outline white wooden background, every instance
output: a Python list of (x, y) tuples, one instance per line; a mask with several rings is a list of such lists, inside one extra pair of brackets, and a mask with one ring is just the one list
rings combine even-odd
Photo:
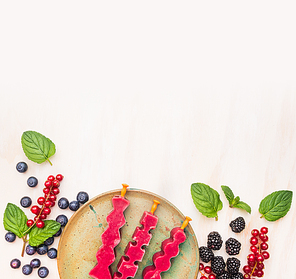
[[(8, 201), (18, 204), (22, 196), (29, 195), (35, 201), (42, 193), (42, 185), (32, 190), (26, 184), (27, 177), (34, 175), (43, 183), (49, 174), (62, 173), (65, 177), (61, 187), (61, 195), (74, 200), (78, 191), (85, 190), (93, 197), (109, 190), (120, 188), (122, 183), (157, 193), (175, 204), (184, 214), (192, 217), (192, 224), (200, 245), (205, 245), (207, 233), (218, 230), (225, 241), (229, 236), (235, 236), (243, 243), (243, 249), (239, 256), (244, 265), (248, 253), (250, 229), (265, 226), (269, 228), (271, 258), (266, 263), (266, 278), (296, 278), (294, 260), (296, 255), (295, 228), (296, 209), (294, 200), (288, 215), (277, 222), (271, 223), (259, 218), (258, 207), (263, 197), (276, 190), (285, 189), (296, 190), (296, 54), (294, 5), (289, 2), (275, 4), (265, 1), (250, 1), (244, 4), (230, 1), (212, 1), (208, 3), (141, 2), (71, 2), (8, 1), (0, 3), (0, 164), (1, 180), (0, 211), (2, 215)], [(46, 163), (39, 165), (27, 160), (22, 150), (20, 140), (22, 133), (27, 130), (36, 130), (50, 138), (56, 144), (57, 152), (52, 158), (53, 166)], [(217, 222), (201, 215), (194, 206), (190, 193), (190, 185), (195, 182), (204, 182), (219, 191), (224, 205)], [(10, 244), (4, 240), (5, 231), (1, 225), (0, 256), (1, 278), (22, 278), (21, 270), (12, 270), (9, 265), (10, 260), (20, 255), (21, 241)], [(253, 208), (251, 215), (237, 209), (230, 209), (220, 187), (226, 184)], [(245, 217), (247, 229), (237, 236), (232, 233), (228, 225), (237, 215)], [(56, 262), (43, 255), (42, 263), (50, 268), (50, 278), (58, 278)], [(24, 175), (14, 169), (18, 161), (28, 161), (29, 169)], [(21, 263), (28, 263), (33, 258), (25, 256)], [(51, 216), (62, 213), (56, 206)], [(38, 278), (35, 271), (29, 278)], [(227, 256), (222, 249), (218, 254)], [(71, 212), (65, 211), (70, 218)]]

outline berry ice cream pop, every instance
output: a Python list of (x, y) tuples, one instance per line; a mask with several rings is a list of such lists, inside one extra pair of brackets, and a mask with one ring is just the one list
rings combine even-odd
[(141, 227), (137, 227), (132, 237), (133, 241), (129, 242), (125, 250), (125, 255), (120, 260), (117, 267), (118, 271), (114, 274), (113, 279), (121, 279), (134, 278), (138, 269), (138, 265), (137, 262), (141, 262), (143, 258), (146, 250), (141, 247), (144, 246), (148, 246), (152, 237), (151, 230), (155, 229), (158, 221), (158, 217), (154, 215), (154, 211), (155, 211), (159, 203), (156, 199), (155, 199), (150, 212), (145, 211), (140, 221), (142, 225)]
[(166, 271), (170, 269), (171, 265), (170, 260), (175, 257), (179, 254), (179, 245), (186, 240), (186, 236), (184, 232), (184, 229), (188, 224), (191, 219), (190, 217), (186, 217), (181, 227), (176, 227), (172, 229), (170, 233), (170, 237), (162, 242), (161, 247), (161, 251), (157, 252), (153, 255), (153, 265), (146, 267), (143, 271), (143, 279), (161, 279), (161, 273)]
[(122, 187), (121, 195), (117, 195), (112, 198), (113, 209), (106, 218), (108, 225), (106, 229), (101, 236), (102, 244), (99, 249), (96, 255), (97, 261), (97, 265), (88, 273), (92, 278), (101, 279), (112, 279), (110, 268), (110, 265), (114, 262), (115, 258), (115, 253), (114, 248), (119, 244), (121, 239), (120, 232), (120, 228), (123, 227), (126, 221), (123, 213), (125, 209), (129, 206), (130, 202), (124, 197), (126, 193), (126, 189), (128, 185), (122, 183), (123, 189)]

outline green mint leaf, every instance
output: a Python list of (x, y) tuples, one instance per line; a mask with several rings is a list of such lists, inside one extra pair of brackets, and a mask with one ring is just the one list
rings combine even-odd
[(240, 201), (237, 202), (239, 203), (234, 204), (233, 207), (238, 208), (245, 210), (250, 214), (251, 214), (251, 208), (247, 203)]
[(221, 187), (230, 205), (231, 204), (232, 204), (234, 197), (234, 195), (232, 191), (228, 186), (222, 185)]
[(264, 198), (261, 202), (259, 207), (259, 211), (266, 220), (271, 221), (275, 221), (285, 216), (290, 209), (292, 201), (293, 192), (288, 190), (279, 190), (281, 191), (276, 191), (270, 194)]
[(218, 219), (218, 211), (222, 210), (223, 205), (218, 192), (207, 185), (202, 183), (195, 183), (191, 185), (191, 193), (193, 201), (197, 209), (206, 217)]
[(24, 235), (24, 231), (25, 233), (27, 229), (28, 231), (28, 227), (26, 224), (27, 220), (28, 220), (24, 212), (17, 206), (11, 203), (8, 203), (4, 213), (3, 224), (4, 224), (4, 228), (8, 231), (10, 231), (17, 235), (21, 239)]
[(60, 223), (57, 222), (53, 220), (46, 220), (45, 222), (44, 220), (45, 226), (42, 228), (38, 228), (35, 226), (32, 228), (29, 234), (29, 244), (32, 246), (38, 246), (44, 242), (44, 241), (50, 237), (51, 237), (59, 230), (61, 226)]
[(244, 202), (240, 201), (240, 197), (238, 196), (235, 197), (233, 191), (227, 186), (222, 185), (221, 187), (226, 197), (229, 202), (229, 207), (234, 208), (238, 208), (246, 210), (249, 213), (251, 213), (251, 207), (247, 204)]
[(55, 144), (49, 139), (43, 135), (37, 132), (33, 131), (28, 131), (24, 132), (21, 138), (22, 147), (25, 154), (28, 158), (30, 160), (39, 164), (47, 160), (51, 165), (53, 165), (52, 164), (49, 159), (52, 155), (54, 155), (56, 150), (55, 148)]
[(240, 197), (238, 196), (234, 198), (230, 206), (230, 207), (234, 207), (240, 200)]

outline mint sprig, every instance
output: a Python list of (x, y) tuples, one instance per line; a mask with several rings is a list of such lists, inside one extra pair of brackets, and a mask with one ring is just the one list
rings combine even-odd
[[(14, 233), (20, 238), (22, 238), (23, 242), (22, 257), (24, 254), (25, 246), (28, 241), (31, 246), (37, 246), (41, 244), (48, 238), (52, 236), (59, 230), (61, 225), (57, 222), (53, 220), (48, 220), (44, 221), (45, 225), (42, 229), (38, 228), (34, 225), (32, 227), (28, 227), (26, 223), (28, 219), (24, 212), (20, 208), (14, 204), (8, 203), (5, 210), (3, 218), (3, 224), (5, 229)], [(29, 235), (29, 240), (27, 239)]]
[(229, 203), (229, 207), (234, 208), (239, 208), (245, 210), (249, 213), (251, 214), (251, 207), (246, 203), (242, 201), (240, 201), (240, 197), (238, 196), (235, 197), (233, 192), (228, 186), (222, 185), (221, 187), (225, 195), (225, 196)]
[(22, 134), (21, 141), (22, 147), (24, 152), (28, 159), (39, 164), (47, 160), (50, 164), (51, 165), (52, 165), (51, 160), (50, 162), (49, 158), (56, 153), (55, 145), (52, 141), (43, 135), (37, 132), (33, 131), (27, 131)]
[(259, 208), (259, 212), (262, 214), (261, 218), (265, 217), (264, 218), (269, 221), (275, 221), (283, 217), (287, 214), (290, 209), (292, 201), (293, 193), (292, 191), (288, 190), (279, 190), (281, 191), (276, 191), (270, 194), (263, 199), (260, 203)]
[(205, 216), (209, 218), (215, 218), (215, 220), (218, 220), (218, 211), (222, 210), (223, 205), (218, 192), (207, 185), (202, 183), (195, 183), (191, 185), (191, 193), (193, 201), (197, 209)]

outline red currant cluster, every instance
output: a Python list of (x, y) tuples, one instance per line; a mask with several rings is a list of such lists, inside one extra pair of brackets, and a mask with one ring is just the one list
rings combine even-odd
[[(216, 275), (212, 273), (212, 270), (210, 266), (204, 266), (204, 264), (202, 263), (200, 263), (199, 268), (199, 270), (202, 276), (201, 275), (200, 279), (216, 279)], [(207, 276), (208, 274), (208, 278)]]
[(248, 255), (247, 260), (248, 260), (248, 264), (243, 267), (244, 275), (244, 279), (252, 279), (255, 277), (263, 277), (264, 273), (263, 268), (264, 270), (264, 260), (267, 260), (270, 256), (270, 254), (266, 251), (268, 248), (268, 243), (267, 245), (268, 238), (267, 234), (268, 232), (268, 228), (263, 226), (260, 230), (254, 229), (251, 231), (252, 237), (250, 238), (250, 242), (251, 246), (250, 249), (252, 253)]
[(51, 212), (50, 208), (54, 206), (55, 204), (56, 198), (57, 200), (56, 195), (58, 195), (60, 191), (59, 192), (60, 181), (62, 181), (63, 177), (60, 173), (55, 177), (52, 175), (49, 176), (44, 184), (45, 188), (43, 189), (44, 197), (40, 197), (37, 199), (37, 203), (42, 207), (35, 205), (30, 208), (31, 212), (36, 215), (34, 218), (34, 220), (30, 219), (27, 222), (27, 226), (30, 227), (34, 225), (35, 223), (38, 228), (43, 228), (44, 226), (44, 221)]

